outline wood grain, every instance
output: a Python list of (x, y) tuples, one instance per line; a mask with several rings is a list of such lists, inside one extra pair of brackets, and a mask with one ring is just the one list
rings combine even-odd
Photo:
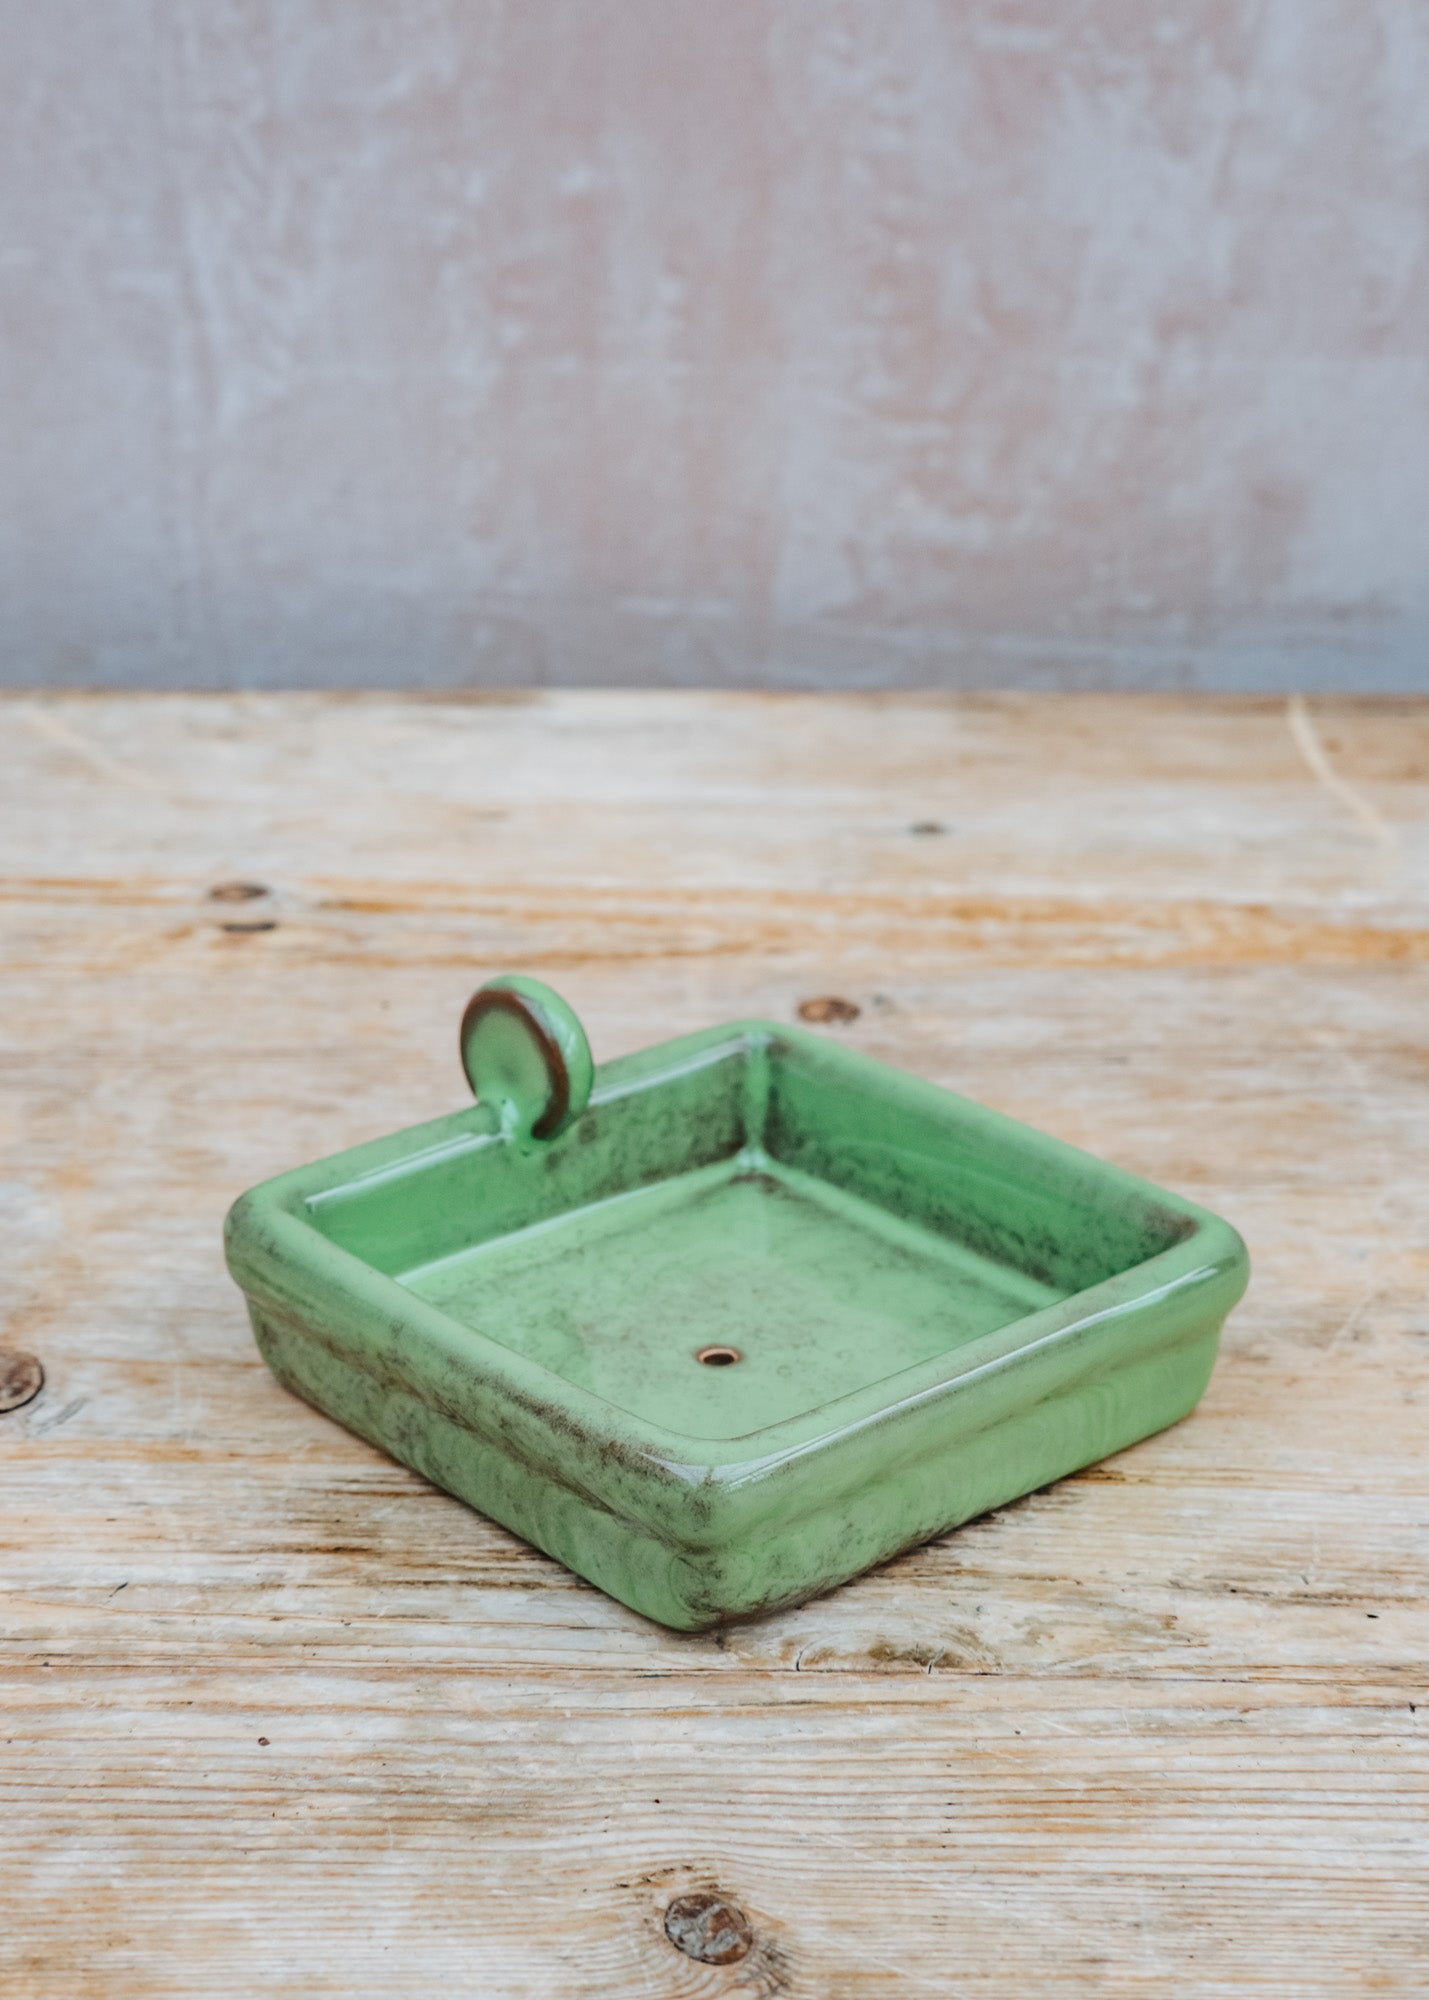
[[(1282, 705), (1084, 700), (564, 695), (491, 703), (295, 697), (15, 699), (0, 731), (2, 1343), (44, 1361), (42, 1395), (0, 1419), (2, 1992), (36, 2000), (181, 1996), (675, 1995), (1274, 1996), (1421, 1994), (1429, 1985), (1429, 1520), (1425, 1161), (1429, 1154), (1429, 704), (1315, 704), (1298, 727)], [(1035, 1122), (1225, 1211), (1250, 1241), (1255, 1275), (1202, 1408), (1177, 1429), (801, 1609), (708, 1638), (651, 1627), (284, 1395), (260, 1365), (218, 1247), (225, 1204), (254, 1179), (461, 1102), (454, 1025), (470, 987), (511, 965), (556, 979), (605, 1057), (712, 1021), (839, 993), (862, 1011), (827, 1032)], [(664, 1938), (666, 1903), (714, 1887), (747, 1912), (758, 1942), (738, 1964), (698, 1966)], [(209, 895), (235, 878), (268, 888), (246, 903)]]

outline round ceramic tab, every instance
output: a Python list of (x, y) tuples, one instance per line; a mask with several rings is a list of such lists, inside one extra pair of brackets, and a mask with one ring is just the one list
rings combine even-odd
[(463, 1069), (478, 1100), (498, 1110), (503, 1130), (512, 1136), (551, 1139), (585, 1110), (593, 1080), (593, 1064), (585, 1033), (571, 1008), (549, 986), (520, 975), (507, 975), (487, 982), (475, 993), (464, 1011), (459, 1035)]

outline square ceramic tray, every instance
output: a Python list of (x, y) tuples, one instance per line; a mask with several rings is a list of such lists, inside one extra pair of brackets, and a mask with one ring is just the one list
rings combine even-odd
[(1204, 1210), (1024, 1126), (801, 1029), (736, 1022), (592, 1070), (581, 1027), (554, 993), (516, 978), (482, 988), (465, 1015), (461, 1046), (477, 1105), (270, 1181), (241, 1198), (228, 1219), (228, 1256), (266, 1360), (289, 1388), (624, 1602), (665, 1625), (692, 1630), (800, 1600), (1170, 1424), (1192, 1409), (1210, 1375), (1223, 1318), (1245, 1288), (1247, 1253), (1233, 1229)]

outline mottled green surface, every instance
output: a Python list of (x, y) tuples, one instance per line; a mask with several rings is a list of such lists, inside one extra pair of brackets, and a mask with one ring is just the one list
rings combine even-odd
[[(579, 1210), (404, 1274), (404, 1282), (452, 1316), (638, 1417), (701, 1438), (737, 1438), (886, 1378), (1056, 1300), (1055, 1289), (899, 1219), (870, 1203), (752, 1153)], [(737, 1365), (704, 1365), (694, 1357), (708, 1344), (740, 1349)]]
[[(550, 1144), (519, 1143), (490, 1103), (273, 1181), (243, 1199), (230, 1217), (229, 1255), (269, 1363), (289, 1386), (636, 1608), (673, 1626), (697, 1627), (811, 1594), (904, 1547), (1107, 1454), (1187, 1413), (1209, 1377), (1221, 1321), (1245, 1285), (1245, 1251), (1232, 1229), (1200, 1210), (1018, 1124), (803, 1032), (754, 1023), (710, 1031), (601, 1069), (587, 1110)], [(695, 1359), (712, 1343), (741, 1350), (727, 1367)]]

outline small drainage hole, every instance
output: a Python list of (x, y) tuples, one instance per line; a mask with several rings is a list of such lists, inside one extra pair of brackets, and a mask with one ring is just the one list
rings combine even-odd
[(725, 1367), (738, 1362), (743, 1358), (741, 1350), (727, 1345), (709, 1345), (696, 1350), (695, 1359), (706, 1366), (715, 1367)]

